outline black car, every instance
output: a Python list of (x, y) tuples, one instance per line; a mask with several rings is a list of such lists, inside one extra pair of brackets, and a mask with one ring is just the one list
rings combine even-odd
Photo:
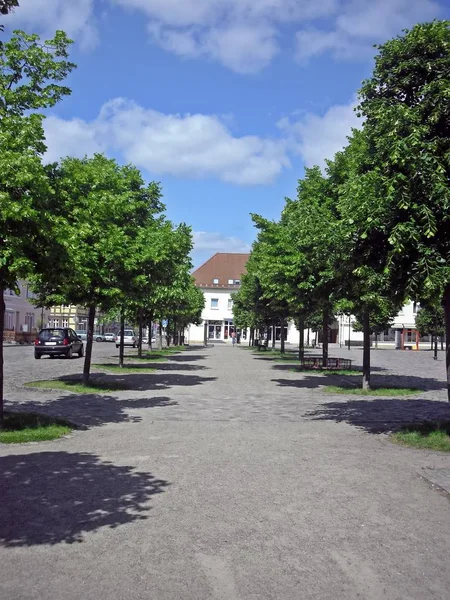
[(83, 341), (79, 338), (74, 330), (69, 328), (45, 328), (40, 331), (35, 341), (34, 352), (35, 359), (39, 359), (44, 355), (48, 355), (52, 358), (59, 355), (63, 355), (67, 358), (72, 358), (73, 354), (77, 354), (81, 358), (84, 354), (84, 348)]

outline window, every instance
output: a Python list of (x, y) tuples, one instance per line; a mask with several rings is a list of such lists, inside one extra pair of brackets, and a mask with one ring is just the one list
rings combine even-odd
[(239, 279), (235, 279), (234, 282), (235, 285), (240, 285), (240, 281)]
[(30, 332), (33, 330), (34, 324), (34, 314), (32, 313), (27, 313), (25, 316), (25, 323), (26, 329), (29, 333)]
[(219, 299), (217, 298), (211, 298), (211, 309), (218, 309), (219, 307)]
[(231, 310), (233, 306), (233, 301), (230, 297), (228, 300), (228, 310)]
[(219, 279), (218, 278), (214, 278), (213, 280), (213, 284), (216, 285), (220, 284), (219, 283)]
[(56, 328), (59, 327), (59, 319), (53, 319), (53, 323), (52, 326)]
[(11, 332), (14, 328), (14, 321), (15, 313), (10, 311), (6, 310), (5, 315), (5, 322), (4, 326), (5, 330), (10, 330)]
[(62, 322), (62, 327), (68, 327), (69, 323), (68, 324), (68, 319), (63, 319)]
[(228, 279), (228, 283), (229, 285), (233, 285), (234, 284), (234, 280), (232, 279)]

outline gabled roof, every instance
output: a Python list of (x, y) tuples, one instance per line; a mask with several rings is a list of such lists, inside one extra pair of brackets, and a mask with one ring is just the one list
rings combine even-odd
[[(242, 275), (246, 273), (246, 264), (250, 255), (247, 253), (217, 253), (192, 273), (198, 287), (232, 288), (237, 289), (240, 285)], [(219, 281), (214, 283), (215, 279)], [(232, 279), (233, 283), (229, 283)]]

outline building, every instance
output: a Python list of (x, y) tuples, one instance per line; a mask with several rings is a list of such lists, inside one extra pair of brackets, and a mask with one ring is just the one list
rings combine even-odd
[[(246, 264), (250, 256), (246, 253), (217, 253), (192, 273), (195, 283), (203, 292), (205, 297), (205, 305), (202, 315), (202, 325), (190, 325), (188, 332), (188, 339), (190, 343), (201, 342), (205, 340), (227, 341), (230, 337), (233, 327), (232, 301), (231, 294), (240, 288), (242, 275), (246, 273)], [(242, 336), (247, 336), (245, 331)]]
[(68, 327), (73, 329), (76, 331), (87, 331), (88, 311), (86, 308), (72, 305), (58, 305), (52, 307), (50, 313), (48, 325), (51, 327)]
[(7, 288), (3, 294), (5, 305), (4, 332), (4, 339), (6, 342), (27, 343), (33, 341), (36, 333), (41, 327), (47, 324), (49, 317), (49, 311), (42, 308), (37, 308), (33, 305), (32, 301), (35, 296), (27, 282), (21, 281), (18, 284), (18, 292)]

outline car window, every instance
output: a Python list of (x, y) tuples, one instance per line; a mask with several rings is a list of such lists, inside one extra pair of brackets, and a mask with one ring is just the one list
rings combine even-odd
[(39, 338), (45, 341), (45, 340), (56, 339), (54, 338), (60, 339), (64, 339), (64, 331), (59, 329), (48, 329), (41, 331), (39, 335)]
[(125, 336), (133, 337), (134, 335), (134, 331), (132, 330), (125, 330), (124, 333)]

